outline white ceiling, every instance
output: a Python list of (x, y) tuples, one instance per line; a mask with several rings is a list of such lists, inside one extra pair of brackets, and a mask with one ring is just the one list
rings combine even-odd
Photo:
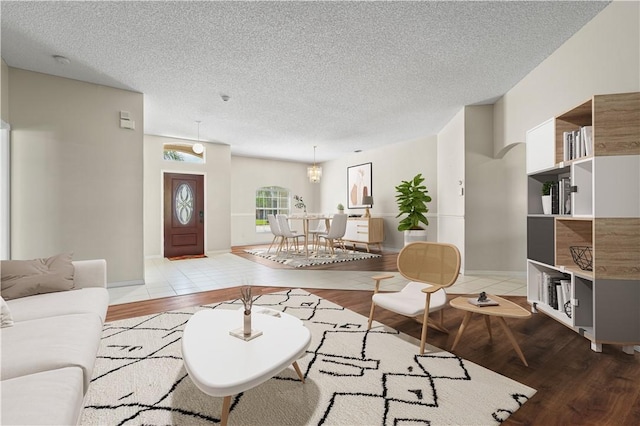
[[(201, 120), (199, 139), (229, 144), (233, 154), (309, 162), (313, 160), (313, 145), (317, 145), (317, 161), (325, 161), (358, 150), (435, 135), (464, 105), (493, 103), (606, 6), (609, 1), (534, 2), (336, 2), (19, 2), (1, 1), (1, 55), (10, 66), (144, 93), (144, 133), (197, 140), (197, 120)], [(51, 55), (63, 55), (72, 61), (67, 66), (56, 62)], [(231, 96), (227, 103), (221, 100), (223, 94)]]

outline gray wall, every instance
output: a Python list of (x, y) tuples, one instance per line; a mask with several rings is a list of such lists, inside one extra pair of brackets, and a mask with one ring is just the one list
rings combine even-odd
[[(12, 239), (11, 254), (14, 259), (46, 257), (65, 251), (74, 252), (74, 259), (106, 258), (109, 282), (130, 283), (142, 282), (144, 275), (143, 246), (143, 175), (142, 171), (143, 111), (143, 94), (12, 68), (9, 68), (9, 121), (12, 127), (11, 224)], [(135, 131), (118, 127), (120, 110), (129, 111), (136, 124)]]

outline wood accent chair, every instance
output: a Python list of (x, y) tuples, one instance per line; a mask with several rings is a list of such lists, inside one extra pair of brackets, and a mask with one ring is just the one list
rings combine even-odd
[[(385, 279), (392, 278), (394, 275), (383, 275), (371, 277), (375, 280), (375, 286), (367, 329), (371, 328), (374, 311), (376, 305), (399, 314), (415, 318), (422, 323), (420, 354), (424, 354), (428, 325), (446, 333), (449, 331), (444, 327), (442, 310), (446, 305), (447, 300), (445, 289), (455, 283), (459, 274), (461, 259), (459, 250), (452, 244), (432, 242), (414, 242), (405, 246), (397, 256), (397, 268), (401, 275), (409, 281), (401, 291), (383, 293), (379, 292), (380, 282)], [(429, 313), (440, 311), (439, 323), (428, 323)]]

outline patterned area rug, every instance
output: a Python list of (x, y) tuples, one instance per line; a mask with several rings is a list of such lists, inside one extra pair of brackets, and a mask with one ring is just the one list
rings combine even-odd
[(278, 255), (275, 254), (275, 248), (271, 248), (271, 252), (267, 253), (267, 249), (246, 249), (245, 252), (254, 255), (289, 266), (297, 268), (335, 263), (352, 261), (382, 257), (378, 254), (337, 249), (333, 255), (328, 252), (321, 250), (318, 254), (310, 252), (307, 259), (305, 252), (299, 253), (281, 253)]
[[(367, 318), (300, 289), (295, 289), (255, 297), (255, 304), (284, 311), (301, 319), (313, 335), (306, 355), (297, 361), (306, 380), (301, 384), (292, 366), (287, 368), (273, 378), (232, 398), (229, 425), (370, 425), (431, 424), (484, 425), (500, 423), (535, 394), (535, 390), (428, 344), (425, 356), (418, 355), (419, 342), (413, 338), (375, 323), (370, 332), (366, 330)], [(84, 425), (196, 425), (219, 423), (223, 398), (209, 397), (197, 389), (185, 371), (181, 356), (181, 336), (186, 323), (194, 312), (201, 309), (236, 309), (242, 304), (237, 300), (108, 323), (104, 328), (102, 341), (80, 423)]]

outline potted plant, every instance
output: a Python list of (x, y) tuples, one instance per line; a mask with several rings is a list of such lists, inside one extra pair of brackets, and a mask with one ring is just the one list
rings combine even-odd
[(421, 224), (428, 226), (429, 222), (425, 215), (428, 211), (427, 203), (431, 202), (431, 198), (428, 194), (427, 187), (421, 184), (425, 179), (421, 174), (417, 174), (412, 180), (406, 181), (402, 181), (401, 184), (395, 187), (397, 192), (396, 197), (399, 213), (395, 218), (406, 215), (398, 224), (398, 230), (404, 232), (404, 237), (405, 245), (414, 241), (426, 241), (426, 229), (421, 226)]
[(343, 214), (344, 212), (344, 207), (342, 203), (338, 203), (337, 205), (337, 209), (339, 214)]
[(554, 181), (547, 181), (543, 183), (541, 192), (542, 196), (542, 208), (544, 214), (551, 214), (552, 206), (551, 194), (551, 189), (554, 184)]

